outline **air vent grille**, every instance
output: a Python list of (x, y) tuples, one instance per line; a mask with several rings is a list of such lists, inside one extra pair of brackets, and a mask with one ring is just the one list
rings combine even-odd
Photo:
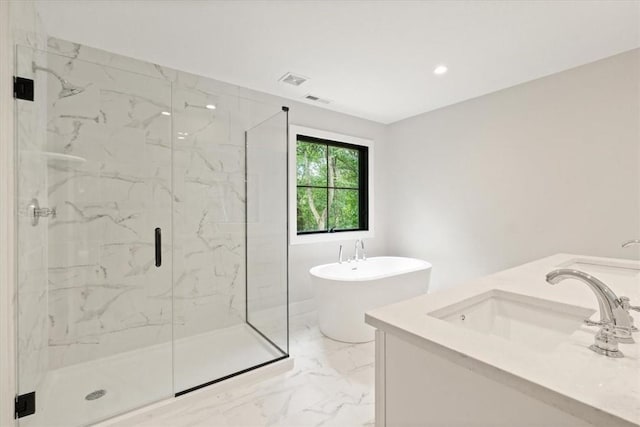
[(304, 99), (311, 101), (325, 104), (329, 104), (331, 101), (327, 99), (321, 98), (317, 96), (310, 94), (306, 94), (308, 95), (305, 95)]
[(300, 75), (296, 75), (289, 72), (282, 76), (279, 80), (279, 81), (285, 83), (290, 84), (294, 86), (299, 86), (306, 82), (309, 79)]

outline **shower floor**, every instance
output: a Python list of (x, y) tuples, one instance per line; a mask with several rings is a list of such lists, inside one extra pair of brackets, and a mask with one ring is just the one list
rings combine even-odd
[[(175, 341), (175, 349), (168, 343), (120, 354), (97, 360), (50, 371), (37, 391), (37, 407), (36, 414), (20, 419), (19, 426), (38, 427), (61, 426), (67, 427), (84, 425), (122, 413), (171, 396), (175, 393), (280, 357), (281, 353), (245, 323)], [(94, 397), (102, 394), (102, 389), (107, 393), (93, 400), (86, 400), (86, 396), (94, 392)], [(171, 366), (172, 353), (175, 368)]]

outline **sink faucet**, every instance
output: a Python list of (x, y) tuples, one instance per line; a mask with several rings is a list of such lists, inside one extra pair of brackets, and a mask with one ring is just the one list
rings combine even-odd
[(595, 341), (589, 348), (597, 353), (611, 357), (623, 357), (622, 353), (618, 348), (618, 343), (635, 343), (631, 334), (633, 326), (633, 320), (628, 311), (631, 307), (625, 297), (618, 298), (608, 286), (598, 279), (581, 271), (569, 269), (556, 269), (546, 275), (546, 281), (553, 285), (567, 279), (577, 279), (586, 284), (596, 295), (600, 311), (600, 322), (585, 320), (586, 324), (590, 326), (601, 326), (600, 331), (596, 334)]
[(622, 247), (625, 248), (634, 245), (640, 245), (640, 239), (632, 239), (634, 240), (629, 240), (622, 243)]

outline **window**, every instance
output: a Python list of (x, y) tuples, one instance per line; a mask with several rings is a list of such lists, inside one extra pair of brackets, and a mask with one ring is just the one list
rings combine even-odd
[(347, 144), (298, 134), (296, 148), (296, 170), (297, 204), (296, 214), (297, 234), (364, 230), (368, 229), (367, 206), (367, 171), (368, 147)]
[(371, 141), (296, 126), (292, 126), (290, 152), (293, 169), (290, 182), (295, 182), (291, 197), (292, 243), (370, 237), (370, 160), (372, 148)]

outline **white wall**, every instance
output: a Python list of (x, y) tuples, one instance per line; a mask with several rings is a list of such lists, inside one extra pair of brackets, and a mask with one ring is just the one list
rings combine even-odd
[[(303, 104), (297, 104), (291, 110), (290, 123), (303, 126), (311, 127), (373, 140), (376, 152), (374, 159), (374, 188), (379, 188), (384, 180), (384, 176), (381, 170), (386, 161), (377, 152), (385, 143), (385, 126), (380, 124), (333, 112), (310, 107)], [(339, 244), (344, 244), (344, 257), (353, 257), (354, 246), (355, 240), (340, 242), (291, 245), (290, 250), (290, 289), (292, 302), (300, 301), (312, 297), (312, 290), (308, 270), (315, 265), (338, 261)], [(365, 240), (365, 247), (367, 256), (387, 255), (386, 242), (383, 226), (387, 221), (383, 213), (386, 194), (376, 191), (374, 205), (375, 237)]]
[(639, 49), (389, 125), (386, 144), (380, 152), (388, 179), (382, 188), (387, 200), (382, 215), (392, 220), (385, 224), (390, 252), (424, 258), (434, 265), (431, 290), (449, 287), (465, 280), (558, 252), (566, 252), (619, 257), (638, 257), (638, 250), (619, 248), (622, 240), (640, 237), (640, 176), (639, 172), (640, 120)]
[[(374, 188), (379, 188), (385, 180), (385, 171), (381, 170), (386, 161), (378, 152), (386, 143), (386, 125), (336, 112), (247, 89), (241, 89), (241, 95), (253, 100), (290, 106), (289, 123), (373, 140), (376, 152), (374, 160)], [(300, 311), (307, 311), (315, 309), (309, 269), (314, 266), (337, 261), (339, 245), (344, 244), (344, 257), (352, 257), (355, 241), (347, 241), (291, 245), (289, 249), (290, 281), (290, 290), (291, 314), (294, 315)], [(387, 255), (386, 235), (383, 226), (387, 222), (383, 208), (387, 196), (382, 192), (376, 192), (374, 204), (375, 234), (373, 238), (365, 240), (367, 256)]]
[[(315, 308), (309, 300), (314, 296), (308, 271), (313, 266), (337, 261), (339, 245), (344, 244), (344, 256), (349, 257), (353, 255), (355, 241), (350, 241), (304, 244), (298, 244), (290, 246), (289, 260), (290, 268), (290, 300), (292, 304), (292, 315), (298, 310), (306, 310)], [(290, 105), (289, 123), (373, 140), (376, 151), (385, 144), (385, 125), (304, 104), (282, 99), (283, 105)], [(374, 204), (375, 237), (365, 240), (367, 256), (386, 255), (386, 241), (382, 225), (387, 222), (381, 209), (385, 202), (385, 193), (376, 193)], [(374, 159), (374, 188), (378, 188), (384, 179), (383, 173), (379, 172), (385, 160), (377, 154)], [(299, 302), (306, 302), (305, 306), (295, 305)]]

